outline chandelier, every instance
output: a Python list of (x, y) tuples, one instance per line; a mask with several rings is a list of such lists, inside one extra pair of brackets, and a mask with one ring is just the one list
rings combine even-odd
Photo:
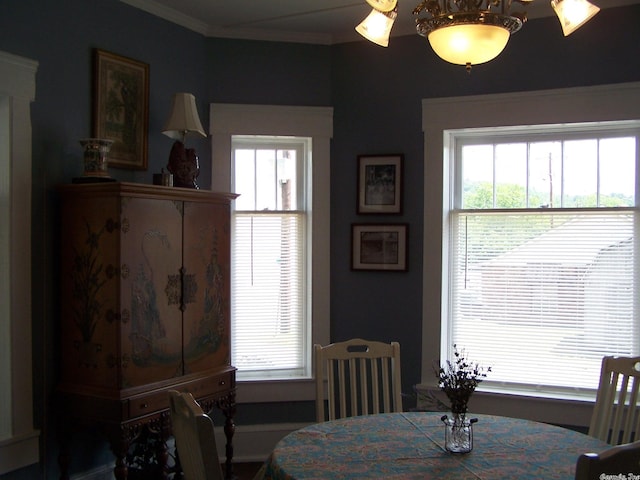
[[(451, 63), (465, 66), (469, 72), (472, 65), (482, 64), (495, 58), (504, 50), (512, 33), (518, 32), (527, 19), (525, 7), (534, 0), (423, 0), (414, 9), (417, 33), (427, 39), (435, 53), (444, 60)], [(365, 0), (372, 8), (372, 12), (356, 27), (356, 31), (369, 40), (384, 47), (388, 46), (390, 33), (398, 11), (397, 0)], [(551, 6), (559, 18), (564, 36), (569, 35), (593, 17), (601, 9), (585, 0), (551, 0)], [(521, 4), (522, 11), (511, 11), (512, 3)]]

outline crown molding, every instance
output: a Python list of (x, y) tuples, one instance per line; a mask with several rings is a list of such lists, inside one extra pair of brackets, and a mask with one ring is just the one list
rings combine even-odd
[(153, 15), (171, 22), (206, 36), (209, 31), (209, 26), (208, 24), (169, 7), (164, 6), (153, 0), (120, 0), (121, 2), (144, 11)]

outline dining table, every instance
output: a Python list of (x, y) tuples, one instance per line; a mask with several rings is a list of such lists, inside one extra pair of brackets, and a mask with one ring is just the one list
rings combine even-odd
[(278, 442), (263, 468), (264, 480), (377, 479), (417, 479), (496, 480), (501, 479), (574, 480), (576, 461), (581, 453), (598, 452), (610, 447), (607, 443), (571, 429), (523, 419), (489, 415), (468, 415), (478, 420), (473, 425), (473, 450), (463, 454), (450, 453), (445, 448), (445, 426), (441, 419), (443, 412), (405, 412), (357, 416), (313, 424), (290, 433)]

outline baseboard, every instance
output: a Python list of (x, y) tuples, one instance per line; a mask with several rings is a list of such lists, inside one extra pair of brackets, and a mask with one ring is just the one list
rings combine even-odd
[[(261, 462), (267, 459), (277, 443), (288, 434), (296, 430), (309, 425), (308, 423), (279, 423), (277, 424), (268, 424), (236, 426), (236, 428), (233, 440), (234, 454), (233, 458), (234, 462)], [(219, 457), (225, 459), (225, 441), (224, 433), (220, 427), (216, 431), (216, 439)]]
[(113, 470), (115, 465), (115, 463), (109, 464), (98, 467), (89, 471), (83, 472), (79, 474), (75, 474), (70, 476), (70, 480), (113, 480), (114, 476)]
[[(308, 425), (308, 423), (280, 423), (276, 424), (244, 425), (236, 427), (233, 442), (234, 452), (233, 463), (260, 462), (265, 461), (278, 442), (289, 433)], [(110, 463), (82, 473), (71, 476), (71, 480), (113, 480), (114, 463)], [(223, 463), (225, 458), (225, 448), (226, 438), (222, 427), (216, 427), (216, 440), (219, 458)]]

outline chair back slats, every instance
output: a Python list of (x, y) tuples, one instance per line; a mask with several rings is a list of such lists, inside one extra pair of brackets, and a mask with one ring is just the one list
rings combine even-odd
[[(622, 435), (620, 443), (629, 443), (632, 439), (631, 435), (634, 431), (635, 421), (637, 415), (634, 409), (629, 407), (622, 408), (618, 407), (616, 413), (616, 419), (614, 423), (613, 430), (621, 433)], [(618, 405), (626, 405), (630, 406), (637, 405), (638, 395), (638, 382), (636, 377), (625, 377), (620, 393), (618, 401)]]
[[(332, 420), (349, 416), (401, 411), (400, 358), (399, 344), (395, 342), (389, 344), (358, 339), (336, 343), (326, 346), (315, 345), (316, 403), (318, 421)], [(324, 381), (326, 377), (327, 387), (327, 414), (325, 417), (325, 408)]]
[[(353, 394), (353, 392), (358, 392), (358, 372), (361, 370), (357, 368), (359, 363), (358, 359), (351, 359), (348, 361), (349, 367), (349, 388), (348, 392), (352, 392), (349, 395), (351, 404), (351, 411), (357, 411), (358, 407), (358, 395)], [(348, 394), (345, 388), (345, 395)], [(366, 400), (361, 400), (366, 404)]]
[[(340, 373), (340, 369), (338, 369), (339, 380), (336, 383), (334, 369), (328, 369), (328, 373), (327, 388), (328, 389), (327, 394), (329, 398), (335, 398), (336, 394), (335, 387), (343, 383), (344, 375)], [(335, 403), (328, 403), (329, 414), (330, 418), (335, 418)], [(344, 404), (345, 400), (341, 400), (341, 405)], [(316, 391), (316, 396), (318, 393)]]
[[(370, 391), (375, 392), (380, 392), (378, 377), (378, 371), (375, 359), (369, 361), (371, 369), (371, 387)], [(366, 361), (363, 359), (359, 361), (360, 364), (361, 392), (365, 392), (369, 391)], [(362, 393), (361, 412), (369, 412), (368, 395)], [(372, 395), (372, 403), (373, 413), (378, 413), (380, 412), (378, 395)], [(384, 394), (384, 390), (380, 393)]]
[(618, 357), (608, 356), (603, 358), (602, 363), (600, 382), (595, 405), (589, 429), (589, 434), (613, 445), (632, 442), (640, 437), (640, 410), (639, 406), (640, 394), (640, 357)]

